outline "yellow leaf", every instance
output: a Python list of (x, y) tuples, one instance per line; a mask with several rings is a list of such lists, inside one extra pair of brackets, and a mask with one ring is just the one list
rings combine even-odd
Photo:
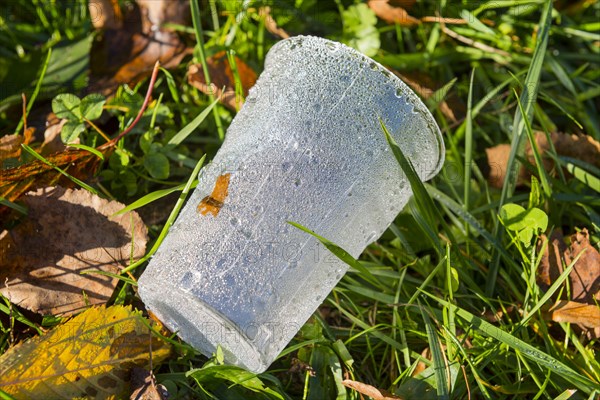
[(148, 368), (151, 348), (153, 364), (159, 363), (169, 355), (170, 346), (151, 333), (139, 312), (132, 311), (130, 307), (112, 306), (107, 308), (101, 307), (91, 308), (42, 336), (27, 341), (10, 349), (0, 357), (0, 389), (18, 399), (70, 399), (84, 396), (88, 398), (106, 398), (117, 397), (129, 388), (127, 382), (132, 366)]

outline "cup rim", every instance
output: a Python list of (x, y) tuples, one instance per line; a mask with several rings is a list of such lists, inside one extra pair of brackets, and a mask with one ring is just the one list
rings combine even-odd
[(329, 50), (331, 44), (335, 45), (340, 50), (367, 63), (373, 63), (380, 69), (390, 73), (383, 75), (383, 79), (388, 81), (392, 84), (401, 88), (407, 97), (408, 102), (412, 104), (426, 120), (427, 126), (431, 128), (429, 131), (433, 134), (437, 142), (437, 146), (438, 158), (434, 168), (426, 177), (422, 178), (423, 182), (429, 180), (436, 176), (442, 168), (445, 160), (445, 145), (441, 131), (435, 119), (427, 107), (415, 92), (395, 74), (380, 63), (357, 50), (343, 43), (316, 36), (308, 35), (298, 35), (281, 40), (272, 46), (265, 58), (265, 69), (266, 69), (273, 54), (283, 50), (286, 43), (307, 39), (315, 41)]

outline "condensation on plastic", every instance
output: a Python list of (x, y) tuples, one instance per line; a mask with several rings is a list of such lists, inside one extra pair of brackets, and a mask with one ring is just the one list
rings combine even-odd
[[(264, 70), (227, 132), (225, 141), (212, 162), (200, 172), (199, 184), (139, 281), (139, 293), (148, 308), (185, 341), (209, 357), (221, 345), (227, 362), (260, 373), (269, 366), (346, 272), (347, 267), (311, 236), (285, 222), (295, 221), (336, 243), (356, 257), (385, 231), (411, 196), (410, 187), (387, 144), (379, 123), (380, 117), (424, 181), (433, 177), (443, 164), (444, 145), (437, 125), (425, 106), (405, 84), (378, 63), (342, 44), (315, 37), (298, 36), (279, 42), (268, 53)], [(230, 173), (228, 193), (217, 216), (198, 214), (197, 205), (212, 192), (218, 177)]]

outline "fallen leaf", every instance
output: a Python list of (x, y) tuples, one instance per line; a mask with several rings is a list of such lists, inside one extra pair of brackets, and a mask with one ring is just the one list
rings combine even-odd
[[(63, 127), (68, 121), (67, 119), (58, 119), (54, 113), (50, 113), (47, 119), (46, 128), (44, 132), (44, 140), (41, 146), (40, 153), (45, 156), (50, 154), (59, 153), (64, 151), (68, 148), (63, 142), (60, 135)], [(72, 143), (80, 144), (80, 139), (78, 136)]]
[(16, 134), (6, 135), (0, 138), (0, 161), (3, 161), (9, 158), (14, 158), (19, 157), (22, 143), (24, 138), (22, 135)]
[(548, 319), (557, 322), (564, 322), (578, 324), (587, 328), (600, 328), (600, 307), (595, 304), (586, 304), (578, 302), (561, 300), (554, 305), (548, 312), (547, 315)]
[(7, 284), (0, 288), (0, 292), (15, 304), (41, 314), (72, 314), (91, 304), (105, 303), (112, 294), (118, 279), (97, 274), (82, 274), (82, 272), (96, 270), (116, 274), (120, 273), (120, 265), (129, 263), (130, 257), (136, 260), (144, 256), (147, 239), (146, 227), (136, 212), (110, 217), (125, 206), (115, 201), (107, 201), (82, 189), (74, 190), (57, 187), (52, 187), (28, 193), (22, 199), (28, 209), (28, 217), (13, 229), (0, 233), (0, 248), (4, 252), (0, 262), (0, 281)]
[(185, 25), (188, 19), (189, 3), (185, 0), (170, 1), (166, 0), (137, 0), (136, 4), (128, 2), (128, 8), (123, 14), (124, 24), (109, 27), (100, 32), (90, 53), (91, 79), (87, 92), (99, 92), (105, 95), (111, 95), (118, 86), (122, 84), (134, 85), (150, 75), (157, 60), (161, 63), (164, 68), (172, 68), (178, 65), (183, 57), (192, 52), (181, 40), (178, 34), (163, 27), (164, 24), (169, 23)]
[(347, 379), (342, 381), (343, 385), (356, 391), (360, 393), (370, 397), (374, 400), (403, 400), (403, 398), (392, 394), (386, 391), (364, 383), (352, 380)]
[[(28, 191), (43, 187), (58, 185), (69, 187), (75, 185), (72, 181), (64, 176), (54, 169), (52, 165), (64, 169), (68, 168), (69, 174), (76, 178), (83, 180), (94, 174), (97, 169), (100, 165), (101, 161), (97, 156), (85, 150), (69, 150), (62, 152), (45, 157), (48, 163), (39, 160), (35, 160), (28, 163), (10, 168), (0, 170), (0, 196), (10, 201), (15, 201)], [(113, 150), (112, 146), (107, 148), (99, 149), (104, 155), (106, 159)], [(2, 206), (0, 211), (7, 208)]]
[(409, 27), (419, 24), (419, 20), (409, 15), (407, 11), (403, 8), (390, 5), (388, 0), (369, 0), (367, 4), (379, 18), (390, 24), (396, 24)]
[(589, 243), (589, 232), (585, 228), (570, 237), (571, 244), (568, 248), (564, 243), (562, 235), (558, 232), (551, 237), (538, 269), (538, 285), (543, 289), (547, 289), (558, 277), (564, 270), (564, 266), (570, 265), (579, 254), (583, 253), (575, 264), (569, 278), (571, 294), (570, 300), (593, 304), (595, 299), (600, 300), (600, 254), (596, 248)]
[[(587, 135), (579, 135), (556, 132), (552, 132), (550, 138), (558, 154), (564, 156), (575, 158), (585, 162), (594, 166), (600, 169), (600, 143)], [(489, 171), (487, 179), (490, 185), (497, 188), (501, 188), (503, 184), (507, 170), (507, 166), (510, 150), (510, 144), (501, 144), (487, 149), (486, 148), (487, 160)], [(554, 163), (549, 156), (544, 156), (550, 149), (550, 145), (544, 132), (535, 131), (535, 140), (542, 156), (545, 170), (551, 172), (555, 167)], [(521, 168), (519, 175), (518, 183), (522, 184), (529, 181), (529, 174), (525, 168)], [(525, 153), (530, 163), (534, 164), (533, 152), (528, 141), (526, 145)]]
[(126, 380), (129, 376), (129, 370), (135, 365), (149, 368), (150, 358), (155, 365), (167, 358), (170, 352), (170, 346), (151, 333), (139, 312), (131, 311), (130, 307), (113, 306), (108, 308), (100, 307), (90, 308), (81, 314), (55, 328), (45, 335), (34, 338), (11, 348), (0, 357), (0, 389), (16, 398), (37, 399), (69, 399), (82, 397), (99, 399), (112, 398), (122, 398), (128, 388)]
[(154, 375), (150, 370), (134, 366), (131, 372), (130, 388), (133, 390), (129, 400), (162, 400), (167, 399), (169, 395), (166, 389), (163, 385), (156, 385)]
[(118, 29), (122, 27), (122, 17), (117, 0), (89, 0), (88, 7), (91, 22), (95, 29)]
[(570, 236), (570, 244), (567, 248), (561, 231), (555, 231), (549, 239), (542, 235), (538, 248), (539, 252), (542, 243), (547, 239), (548, 244), (543, 254), (537, 274), (537, 283), (543, 290), (547, 290), (561, 274), (566, 266), (570, 265), (577, 256), (582, 254), (574, 265), (569, 277), (570, 297), (566, 296), (567, 291), (563, 289), (563, 299), (557, 299), (557, 304), (548, 318), (557, 322), (570, 322), (578, 325), (587, 335), (589, 339), (600, 338), (600, 327), (597, 320), (595, 324), (589, 321), (596, 315), (592, 308), (598, 309), (597, 303), (600, 299), (600, 254), (596, 248), (590, 244), (587, 228)]
[[(420, 359), (412, 373), (413, 378), (414, 377), (418, 375), (422, 372), (427, 368), (427, 365), (421, 360)], [(422, 351), (421, 355), (423, 359), (430, 360), (432, 359), (431, 351), (429, 347), (427, 347)]]
[(21, 153), (21, 144), (28, 144), (32, 141), (35, 130), (34, 128), (29, 128), (25, 130), (24, 135), (16, 134), (6, 135), (0, 138), (0, 167), (5, 168), (11, 165), (5, 165), (5, 161), (12, 158), (19, 158)]
[[(211, 86), (207, 85), (201, 64), (193, 64), (188, 67), (188, 82), (195, 87), (204, 93), (218, 97), (223, 104), (232, 110), (238, 110), (242, 103), (242, 99), (237, 98), (235, 88), (235, 79), (232, 69), (225, 51), (221, 51), (206, 60), (211, 80)], [(239, 57), (235, 56), (235, 61), (241, 83), (243, 94), (247, 96), (249, 89), (256, 83), (257, 77), (256, 73)], [(226, 91), (221, 90), (224, 86)]]

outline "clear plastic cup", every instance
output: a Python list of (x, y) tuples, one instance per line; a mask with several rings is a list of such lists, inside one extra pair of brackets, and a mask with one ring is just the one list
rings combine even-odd
[(201, 171), (197, 187), (139, 281), (139, 293), (148, 308), (185, 341), (209, 357), (220, 344), (227, 362), (258, 373), (266, 370), (349, 268), (311, 236), (287, 223), (294, 221), (331, 240), (356, 257), (385, 231), (411, 196), (411, 188), (387, 144), (379, 122), (380, 118), (414, 166), (422, 180), (431, 179), (443, 164), (444, 146), (438, 127), (425, 106), (405, 84), (379, 64), (345, 45), (321, 38), (298, 36), (277, 43), (268, 53), (263, 71), (242, 108), (231, 123), (222, 146), (210, 164)]

